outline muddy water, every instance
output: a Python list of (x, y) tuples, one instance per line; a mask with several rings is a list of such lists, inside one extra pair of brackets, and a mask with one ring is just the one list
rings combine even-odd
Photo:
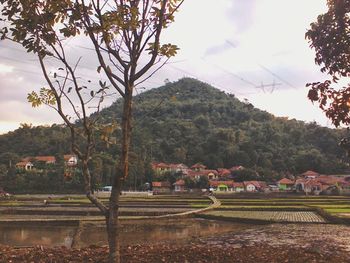
[(75, 227), (46, 226), (14, 226), (0, 226), (0, 244), (4, 245), (17, 246), (33, 246), (37, 245), (50, 246), (63, 246), (70, 247), (73, 240), (73, 236), (75, 232)]
[[(223, 233), (236, 232), (253, 227), (242, 224), (236, 224), (211, 220), (193, 219), (172, 219), (164, 220), (122, 221), (121, 238), (124, 244), (151, 243), (171, 241), (172, 242), (184, 242), (194, 238), (209, 236), (219, 235)], [(47, 247), (52, 246), (62, 246), (71, 247), (74, 236), (76, 247), (83, 247), (91, 245), (106, 245), (106, 237), (104, 225), (88, 224), (84, 224), (78, 231), (77, 227), (69, 226), (62, 227), (60, 226), (0, 226), (0, 244), (15, 246), (26, 246), (43, 245)]]

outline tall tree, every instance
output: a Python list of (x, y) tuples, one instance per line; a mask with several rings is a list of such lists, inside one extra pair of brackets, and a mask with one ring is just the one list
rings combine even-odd
[[(311, 28), (306, 33), (306, 37), (310, 43), (310, 47), (314, 49), (316, 53), (315, 63), (321, 66), (321, 71), (329, 75), (332, 79), (321, 82), (316, 82), (307, 84), (310, 88), (308, 96), (311, 101), (317, 101), (320, 107), (325, 113), (327, 117), (331, 119), (334, 125), (338, 126), (342, 124), (349, 126), (350, 122), (350, 84), (348, 81), (350, 74), (350, 36), (349, 32), (350, 28), (350, 0), (327, 0), (328, 10), (325, 14), (319, 15), (317, 21), (311, 24)], [(341, 145), (350, 153), (350, 138), (345, 138), (341, 141)], [(349, 83), (344, 85), (340, 85), (339, 81)]]
[[(132, 126), (132, 103), (135, 87), (149, 78), (171, 57), (177, 53), (178, 48), (174, 44), (161, 44), (161, 34), (174, 20), (174, 14), (184, 0), (120, 0), (116, 1), (98, 0), (25, 0), (0, 0), (2, 5), (1, 13), (5, 20), (6, 26), (2, 28), (2, 39), (10, 39), (21, 44), (27, 51), (37, 54), (45, 78), (49, 87), (41, 89), (40, 93), (33, 92), (27, 97), (34, 107), (45, 104), (55, 109), (62, 118), (71, 131), (72, 149), (82, 161), (86, 195), (101, 211), (105, 215), (110, 252), (109, 262), (120, 262), (118, 227), (118, 206), (121, 187), (129, 172), (129, 149)], [(78, 70), (80, 59), (72, 63), (66, 51), (66, 42), (83, 34), (91, 42), (99, 64), (97, 68), (98, 73), (103, 71), (108, 80), (110, 85), (123, 99), (124, 104), (122, 115), (119, 159), (112, 185), (113, 186), (108, 207), (104, 206), (91, 192), (91, 174), (87, 165), (95, 144), (94, 131), (98, 125), (98, 117), (92, 117), (88, 115), (88, 107), (94, 107), (98, 112), (104, 98), (109, 95), (109, 85), (101, 80), (98, 88), (88, 84), (84, 84)], [(53, 59), (60, 64), (56, 72), (50, 75), (47, 59)], [(79, 121), (78, 125), (69, 115), (71, 111)], [(112, 129), (103, 127), (104, 132)], [(110, 138), (107, 134), (104, 138)]]
[(350, 109), (349, 105), (350, 97), (350, 84), (340, 87), (336, 84), (341, 80), (346, 80), (350, 75), (350, 37), (349, 33), (350, 27), (350, 0), (327, 0), (328, 10), (327, 12), (318, 16), (317, 21), (311, 24), (310, 28), (305, 35), (309, 42), (311, 48), (316, 51), (315, 63), (321, 66), (321, 71), (329, 75), (331, 79), (325, 81), (310, 83), (306, 85), (310, 87), (308, 96), (311, 101), (319, 102), (320, 107), (332, 121), (334, 125), (338, 126), (342, 124), (350, 125)]

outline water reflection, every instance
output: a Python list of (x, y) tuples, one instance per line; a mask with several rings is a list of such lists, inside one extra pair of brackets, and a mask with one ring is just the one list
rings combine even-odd
[[(122, 224), (120, 236), (124, 244), (149, 243), (153, 243), (166, 241), (177, 242), (183, 242), (195, 237), (214, 235), (222, 233), (241, 230), (247, 228), (247, 226), (243, 224), (237, 224), (217, 221), (196, 219), (173, 219), (171, 220), (159, 220), (157, 221), (151, 220), (122, 222)], [(106, 244), (107, 241), (104, 227), (92, 228), (87, 226), (80, 236), (79, 245), (83, 247), (93, 244), (100, 245)]]
[[(148, 243), (169, 241), (176, 242), (183, 242), (194, 237), (217, 235), (221, 233), (241, 230), (248, 227), (246, 225), (198, 219), (173, 219), (169, 220), (146, 220), (138, 221), (134, 220), (126, 221), (122, 221), (121, 231), (120, 236), (124, 244)], [(35, 245), (54, 246), (62, 246), (71, 247), (76, 228), (71, 226), (67, 227), (59, 227), (55, 226), (49, 227), (45, 226), (29, 227), (30, 226), (16, 227), (12, 226), (4, 227), (0, 226), (0, 244), (15, 246), (31, 246)], [(83, 247), (91, 245), (104, 245), (107, 241), (105, 229), (102, 225), (91, 225), (87, 224), (82, 229), (80, 236), (76, 236), (76, 246)]]
[(75, 231), (75, 227), (48, 226), (36, 226), (38, 227), (30, 226), (0, 226), (0, 244), (14, 246), (32, 246), (36, 245), (51, 246), (62, 246), (71, 247), (73, 239), (73, 235)]

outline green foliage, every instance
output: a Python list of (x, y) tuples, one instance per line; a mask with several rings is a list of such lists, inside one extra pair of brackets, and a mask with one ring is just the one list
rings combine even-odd
[(262, 179), (256, 171), (252, 169), (246, 168), (247, 169), (238, 170), (233, 172), (232, 175), (235, 181), (239, 182), (255, 180), (262, 180)]
[[(50, 127), (41, 126), (33, 127), (29, 125), (22, 125), (19, 129), (0, 136), (0, 159), (0, 163), (8, 165), (11, 158), (13, 164), (19, 161), (19, 157), (23, 157), (43, 155), (56, 155), (56, 153), (66, 153), (70, 152), (70, 135), (68, 130), (60, 125), (55, 124)], [(9, 155), (13, 156), (9, 159)]]
[[(256, 170), (263, 168), (266, 179), (286, 172), (299, 173), (311, 169), (323, 173), (342, 173), (347, 169), (345, 152), (337, 145), (347, 131), (339, 129), (335, 130), (319, 126), (314, 123), (305, 123), (294, 119), (278, 118), (264, 111), (259, 110), (236, 99), (233, 95), (227, 94), (199, 81), (186, 78), (174, 83), (168, 83), (163, 87), (146, 92), (135, 97), (134, 109), (133, 150), (137, 152), (142, 148), (144, 156), (149, 159), (171, 163), (180, 162), (190, 165), (199, 162), (205, 163), (209, 168), (230, 167), (240, 165)], [(118, 101), (109, 108), (104, 109), (101, 113), (103, 121), (107, 123), (114, 118), (120, 118), (122, 102)]]
[(43, 104), (47, 105), (52, 106), (56, 104), (56, 99), (52, 90), (46, 88), (42, 88), (39, 93), (39, 94), (34, 91), (28, 94), (27, 99), (30, 104), (31, 102), (32, 107), (38, 107), (42, 105)]
[(205, 189), (209, 188), (209, 181), (207, 177), (205, 176), (201, 176), (196, 184), (196, 187), (200, 189)]
[[(222, 167), (228, 168), (239, 165), (250, 168), (239, 173), (250, 173), (242, 176), (242, 180), (254, 179), (271, 180), (286, 173), (299, 173), (311, 169), (324, 174), (343, 173), (347, 171), (345, 153), (337, 144), (347, 131), (339, 129), (331, 129), (319, 126), (317, 124), (279, 118), (241, 102), (233, 96), (220, 91), (204, 83), (191, 79), (183, 79), (177, 82), (167, 84), (162, 88), (150, 90), (135, 97), (134, 123), (132, 145), (132, 152), (130, 158), (130, 176), (125, 183), (126, 189), (142, 189), (144, 184), (153, 180), (167, 180), (167, 178), (155, 178), (149, 163), (153, 161), (162, 161), (172, 163), (183, 163), (188, 165), (201, 162), (214, 169)], [(10, 151), (20, 156), (53, 155), (70, 152), (69, 130), (56, 124), (50, 127), (34, 127), (24, 125), (13, 132), (0, 136), (0, 156), (4, 155), (0, 162), (8, 166)], [(104, 140), (98, 139), (96, 143), (96, 153), (89, 165), (95, 178), (94, 185), (110, 185), (112, 176), (115, 171), (115, 159), (119, 159), (115, 153), (120, 146), (119, 141), (107, 148)], [(111, 128), (110, 124), (115, 119), (120, 123), (122, 101), (118, 101), (101, 112), (102, 127)], [(261, 176), (256, 178), (255, 170)]]
[(196, 184), (194, 180), (193, 179), (189, 177), (186, 177), (184, 178), (185, 186), (187, 189), (193, 189), (195, 188), (195, 184)]
[[(350, 42), (350, 21), (349, 17), (350, 13), (350, 0), (327, 0), (328, 9), (327, 12), (318, 16), (317, 21), (311, 24), (309, 29), (305, 35), (309, 42), (311, 47), (315, 52), (315, 63), (321, 67), (321, 71), (330, 76), (331, 80), (320, 81), (307, 84), (310, 88), (308, 96), (311, 101), (318, 102), (320, 107), (325, 113), (327, 117), (331, 119), (334, 125), (338, 126), (342, 124), (350, 125), (350, 109), (349, 105), (350, 93), (350, 85), (348, 81), (350, 64), (350, 52), (349, 48)], [(348, 137), (343, 144), (350, 153), (350, 141)], [(338, 83), (340, 79), (347, 81), (347, 85), (340, 87)]]

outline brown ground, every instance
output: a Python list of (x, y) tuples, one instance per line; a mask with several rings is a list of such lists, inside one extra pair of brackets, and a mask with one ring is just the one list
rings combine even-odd
[[(209, 237), (195, 238), (184, 243), (161, 243), (127, 246), (122, 248), (122, 262), (145, 262), (149, 263), (166, 262), (208, 262), (217, 263), (231, 262), (254, 263), (281, 263), (285, 262), (304, 263), (335, 263), (350, 262), (350, 227), (338, 225), (294, 224), (274, 224), (266, 226), (261, 226), (243, 230), (239, 232), (223, 234)], [(67, 263), (96, 262), (100, 263), (107, 262), (107, 247), (99, 247), (94, 246), (82, 249), (48, 248), (37, 247), (33, 248), (24, 248), (0, 247), (0, 263), (7, 263)]]
[[(209, 246), (202, 244), (178, 245), (174, 246), (165, 244), (160, 244), (155, 246), (143, 245), (144, 246), (136, 245), (122, 248), (122, 262), (181, 262), (221, 262), (268, 263), (281, 262), (308, 263), (312, 262), (323, 263), (333, 263), (350, 262), (349, 254), (343, 251), (324, 252), (317, 249), (304, 248), (304, 249), (282, 246), (277, 248), (264, 244), (252, 247), (244, 246), (239, 248), (232, 246), (227, 246), (224, 248), (220, 246)], [(34, 263), (65, 263), (98, 262), (100, 263), (107, 262), (107, 247), (93, 247), (77, 250), (69, 250), (65, 248), (44, 248), (16, 249), (8, 247), (0, 247), (0, 262), (17, 263), (33, 262)]]

